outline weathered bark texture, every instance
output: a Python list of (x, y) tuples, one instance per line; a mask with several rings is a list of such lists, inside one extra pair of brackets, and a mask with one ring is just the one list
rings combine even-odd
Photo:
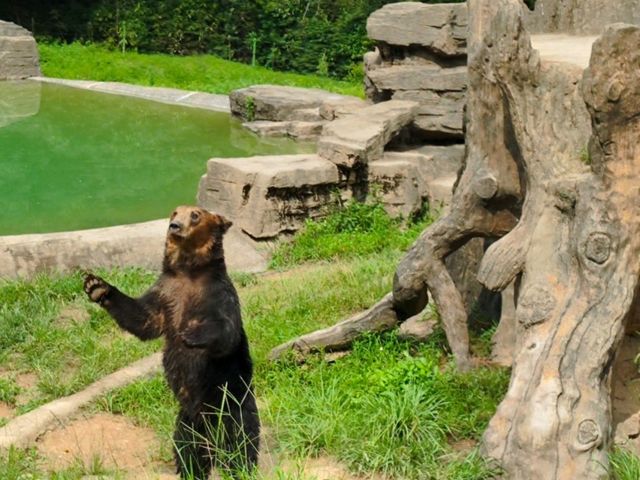
[[(610, 26), (594, 46), (590, 65), (580, 82), (582, 72), (566, 64), (545, 64), (531, 47), (528, 35), (523, 29), (522, 7), (517, 0), (491, 0), (496, 13), (483, 18), (490, 21), (477, 54), (484, 77), (493, 80), (503, 93), (526, 184), (526, 197), (521, 218), (514, 230), (491, 247), (482, 261), (479, 277), (486, 286), (500, 290), (522, 272), (516, 317), (520, 331), (509, 391), (484, 435), (483, 447), (486, 454), (499, 460), (509, 478), (582, 479), (606, 478), (607, 452), (611, 436), (610, 371), (638, 286), (640, 271), (640, 183), (637, 174), (640, 164), (640, 62), (640, 28), (622, 25)], [(583, 163), (579, 157), (584, 144), (582, 122), (587, 120), (582, 97), (587, 105), (593, 131)], [(486, 0), (471, 2), (472, 11), (480, 12)]]
[[(373, 309), (357, 317), (357, 325), (375, 324), (375, 318), (397, 315), (400, 321), (419, 313), (427, 304), (429, 293), (439, 311), (450, 347), (461, 370), (470, 366), (466, 311), (462, 296), (445, 265), (445, 259), (475, 237), (498, 238), (485, 253), (477, 275), (481, 283), (496, 292), (511, 288), (495, 338), (504, 347), (496, 358), (513, 367), (510, 387), (483, 437), (483, 452), (500, 463), (507, 479), (586, 480), (607, 478), (607, 454), (611, 439), (611, 369), (629, 320), (638, 315), (640, 300), (640, 54), (640, 26), (618, 24), (608, 27), (593, 47), (590, 64), (586, 70), (576, 61), (545, 60), (533, 47), (525, 26), (526, 14), (521, 0), (469, 0), (469, 78), (466, 164), (458, 180), (449, 213), (424, 231), (397, 268), (392, 298), (387, 297)], [(344, 328), (340, 325), (328, 331), (334, 335)]]

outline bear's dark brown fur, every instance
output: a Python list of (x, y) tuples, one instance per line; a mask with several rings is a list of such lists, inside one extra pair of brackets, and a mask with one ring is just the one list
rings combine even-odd
[(252, 366), (247, 339), (242, 325), (238, 295), (226, 271), (222, 240), (231, 223), (221, 216), (196, 207), (181, 206), (172, 214), (167, 235), (162, 275), (151, 288), (139, 298), (131, 298), (100, 278), (90, 274), (85, 277), (84, 288), (91, 299), (105, 308), (121, 327), (143, 340), (165, 336), (163, 363), (167, 380), (180, 405), (174, 437), (177, 469), (183, 478), (207, 479), (213, 466), (218, 466), (232, 473), (255, 468), (257, 461), (260, 424), (252, 388)]

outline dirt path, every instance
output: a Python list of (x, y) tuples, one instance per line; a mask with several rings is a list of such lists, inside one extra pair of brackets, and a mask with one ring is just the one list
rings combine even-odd
[[(59, 471), (73, 466), (84, 465), (87, 475), (97, 472), (91, 470), (92, 465), (99, 465), (102, 469), (121, 474), (128, 480), (162, 480), (177, 479), (171, 462), (163, 461), (159, 458), (162, 440), (150, 429), (135, 425), (125, 417), (104, 413), (98, 413), (93, 415), (84, 414), (44, 434), (36, 442), (37, 449), (43, 460), (42, 469), (46, 471)], [(309, 458), (303, 461), (284, 460), (277, 458), (273, 444), (269, 439), (262, 439), (260, 470), (265, 479), (278, 478), (277, 471), (284, 471), (300, 479), (327, 480), (362, 480), (363, 477), (356, 477), (349, 473), (346, 467), (330, 457)], [(381, 477), (368, 477), (381, 480)]]

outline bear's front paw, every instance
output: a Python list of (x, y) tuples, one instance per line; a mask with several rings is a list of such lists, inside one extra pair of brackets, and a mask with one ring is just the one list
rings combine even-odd
[(90, 299), (92, 301), (101, 304), (104, 300), (110, 289), (110, 285), (100, 278), (92, 274), (86, 274), (84, 281), (84, 290)]

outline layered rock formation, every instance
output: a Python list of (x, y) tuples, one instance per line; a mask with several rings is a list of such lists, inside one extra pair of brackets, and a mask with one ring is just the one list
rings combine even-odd
[[(270, 238), (299, 229), (306, 218), (319, 216), (332, 201), (331, 191), (337, 192), (343, 200), (351, 198), (363, 199), (373, 191), (392, 215), (412, 216), (423, 209), (426, 201), (435, 211), (450, 201), (455, 180), (463, 161), (463, 114), (466, 86), (466, 37), (467, 17), (465, 4), (428, 5), (414, 2), (404, 2), (385, 6), (373, 14), (368, 21), (368, 33), (377, 43), (377, 50), (365, 56), (368, 101), (313, 89), (260, 85), (235, 91), (230, 94), (231, 112), (245, 121), (244, 126), (260, 135), (288, 136), (299, 139), (318, 139), (317, 155), (271, 157), (261, 160), (255, 158), (227, 160), (212, 159), (200, 186), (199, 201), (204, 207), (217, 209), (237, 220), (245, 232), (256, 238)], [(338, 172), (338, 177), (316, 176), (314, 168), (321, 163), (327, 171)], [(287, 183), (285, 196), (277, 182), (284, 178), (297, 180)], [(263, 174), (261, 168), (268, 168), (269, 175)], [(424, 144), (431, 140), (438, 145)]]
[(640, 25), (640, 2), (636, 0), (537, 0), (534, 11), (526, 16), (526, 22), (528, 30), (533, 33), (552, 33), (559, 32), (576, 35), (590, 35), (602, 33), (607, 25), (619, 22)]
[(416, 101), (420, 105), (419, 114), (414, 123), (414, 134), (429, 140), (463, 141), (463, 113), (467, 81), (466, 66), (466, 46), (467, 12), (466, 4), (443, 4), (431, 5), (414, 2), (389, 3), (368, 18), (367, 29), (369, 37), (376, 42), (376, 50), (365, 55), (365, 80), (367, 96), (375, 102), (393, 99)]
[(325, 124), (337, 118), (346, 116), (366, 106), (366, 102), (358, 98), (336, 94), (318, 89), (309, 89), (293, 87), (266, 85), (257, 85), (230, 92), (230, 105), (232, 114), (243, 119), (245, 127), (257, 134), (263, 136), (287, 136), (300, 140), (314, 140), (319, 137)]
[(17, 80), (39, 75), (39, 57), (35, 40), (29, 31), (19, 26), (9, 22), (0, 21), (0, 80)]

